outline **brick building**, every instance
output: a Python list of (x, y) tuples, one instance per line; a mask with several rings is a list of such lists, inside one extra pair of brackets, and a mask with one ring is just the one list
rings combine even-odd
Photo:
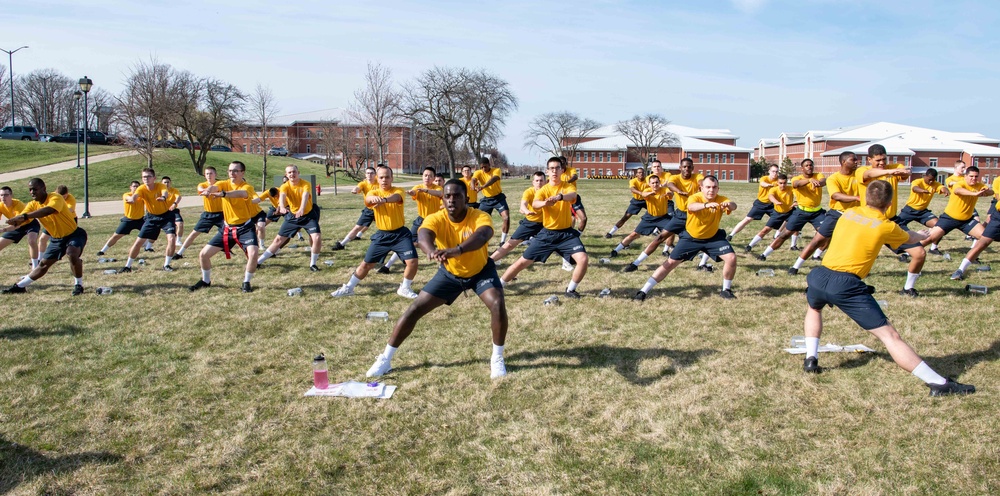
[(929, 168), (936, 168), (941, 178), (954, 172), (954, 165), (957, 160), (979, 167), (983, 178), (990, 181), (1000, 173), (1000, 139), (990, 138), (979, 133), (965, 132), (952, 132), (885, 122), (842, 128), (832, 130), (813, 130), (802, 133), (782, 133), (778, 139), (760, 139), (756, 154), (778, 164), (786, 157), (796, 164), (807, 157), (815, 161), (818, 171), (827, 174), (834, 172), (839, 168), (838, 156), (845, 151), (852, 151), (858, 155), (860, 164), (865, 164), (868, 146), (880, 144), (886, 148), (890, 163), (902, 163), (913, 168), (914, 177), (918, 177)]
[[(377, 146), (368, 128), (354, 122), (343, 109), (328, 109), (276, 117), (267, 127), (266, 147), (285, 147), (290, 156), (319, 163), (332, 160), (342, 168), (346, 160), (352, 163), (376, 163), (380, 160)], [(383, 161), (395, 171), (408, 173), (419, 172), (418, 153), (420, 132), (408, 126), (396, 126), (389, 129), (389, 140), (383, 151)], [(261, 126), (249, 126), (231, 129), (233, 151), (257, 154), (267, 153), (262, 135), (264, 131)]]
[[(700, 129), (670, 124), (666, 129), (677, 137), (678, 145), (660, 148), (650, 153), (650, 157), (661, 161), (665, 169), (676, 172), (683, 157), (691, 158), (694, 162), (696, 172), (715, 175), (721, 180), (732, 181), (747, 181), (749, 177), (749, 164), (753, 150), (736, 146), (737, 136), (726, 129)], [(641, 161), (634, 143), (627, 138), (615, 132), (614, 125), (601, 127), (583, 140), (564, 140), (564, 144), (576, 142), (575, 148), (570, 153), (570, 159), (579, 172), (580, 177), (630, 175), (632, 170), (641, 167)]]

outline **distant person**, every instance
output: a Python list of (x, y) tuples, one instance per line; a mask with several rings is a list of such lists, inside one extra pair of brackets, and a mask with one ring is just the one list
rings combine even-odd
[[(908, 224), (915, 221), (929, 228), (935, 227), (939, 218), (930, 210), (929, 206), (935, 194), (950, 195), (949, 189), (936, 180), (938, 172), (933, 168), (928, 168), (921, 177), (911, 182), (911, 192), (905, 205), (898, 215), (897, 222), (904, 230), (908, 230)], [(928, 252), (937, 255), (943, 255), (936, 243), (932, 243)]]
[[(374, 220), (374, 212), (365, 204), (356, 223), (343, 240), (336, 242), (331, 249), (335, 251), (342, 250), (346, 247), (347, 243), (353, 240), (360, 239), (363, 232), (365, 232)], [(352, 194), (361, 194), (363, 201), (372, 189), (377, 187), (376, 176), (376, 171), (374, 167), (367, 167), (365, 171), (366, 179), (358, 183), (352, 190)]]
[(815, 258), (819, 258), (823, 250), (827, 246), (842, 212), (850, 208), (860, 205), (860, 198), (855, 173), (857, 166), (857, 157), (854, 152), (846, 151), (839, 155), (840, 169), (828, 177), (826, 183), (829, 195), (829, 208), (814, 237), (800, 253), (799, 257), (788, 271), (788, 275), (796, 275), (806, 259), (815, 253)]
[(532, 185), (525, 189), (520, 202), (519, 210), (523, 217), (513, 235), (489, 256), (494, 262), (499, 261), (517, 246), (537, 235), (543, 228), (541, 213), (537, 212), (532, 205), (536, 193), (546, 184), (545, 173), (537, 170), (532, 176)]
[[(77, 199), (69, 192), (68, 186), (63, 185), (58, 185), (55, 192), (63, 197), (66, 204), (73, 216), (74, 221), (78, 221), (78, 216), (76, 210)], [(43, 226), (38, 237), (38, 253), (44, 253), (46, 250), (50, 237), (50, 236)]]
[(174, 216), (175, 232), (175, 240), (179, 243), (183, 236), (183, 232), (184, 222), (180, 210), (179, 204), (183, 196), (180, 191), (172, 186), (172, 179), (168, 176), (164, 176), (160, 181), (167, 187), (168, 195), (167, 201), (168, 207), (168, 212)]
[[(417, 244), (417, 232), (424, 219), (428, 216), (441, 210), (443, 190), (437, 183), (437, 175), (434, 167), (426, 167), (422, 173), (422, 183), (413, 187), (407, 194), (416, 202), (418, 213), (410, 228), (414, 244)], [(384, 271), (380, 268), (379, 273), (388, 273), (392, 265), (400, 260), (399, 254), (395, 252), (383, 267)]]
[(635, 176), (629, 182), (629, 191), (632, 195), (629, 202), (629, 205), (623, 215), (604, 236), (609, 240), (620, 228), (624, 226), (625, 222), (634, 215), (639, 215), (646, 206), (646, 202), (642, 195), (643, 190), (646, 184), (645, 177), (645, 169), (640, 167), (635, 170)]
[(313, 188), (311, 183), (301, 178), (297, 165), (288, 165), (285, 169), (285, 176), (288, 180), (279, 187), (279, 202), (278, 213), (284, 215), (285, 219), (279, 231), (278, 235), (267, 250), (259, 257), (257, 263), (260, 264), (277, 253), (280, 247), (284, 245), (298, 230), (303, 229), (309, 234), (311, 250), (309, 269), (315, 272), (320, 270), (317, 265), (322, 243), (321, 234), (319, 209), (314, 207), (312, 198)]
[(128, 258), (124, 266), (120, 269), (119, 273), (132, 273), (132, 266), (142, 247), (147, 241), (151, 242), (157, 239), (161, 231), (167, 234), (167, 243), (163, 269), (169, 272), (174, 270), (170, 264), (175, 250), (176, 227), (173, 222), (173, 216), (168, 214), (168, 194), (166, 186), (157, 182), (154, 168), (144, 168), (141, 173), (141, 179), (143, 184), (138, 187), (135, 194), (130, 198), (134, 201), (141, 200), (144, 204), (146, 213), (143, 226), (129, 252)]
[(202, 197), (203, 205), (203, 210), (196, 225), (184, 241), (181, 247), (174, 256), (174, 259), (182, 258), (185, 251), (201, 233), (207, 234), (214, 227), (218, 230), (223, 230), (225, 221), (221, 199), (211, 194), (209, 190), (217, 181), (217, 170), (213, 167), (209, 166), (204, 169), (204, 176), (206, 181), (198, 184), (197, 188), (198, 194)]
[(807, 223), (812, 224), (814, 228), (818, 230), (826, 214), (826, 210), (822, 208), (823, 187), (828, 183), (825, 174), (814, 172), (814, 162), (810, 159), (805, 159), (800, 162), (801, 174), (791, 179), (791, 184), (795, 197), (795, 207), (784, 228), (780, 230), (778, 237), (766, 248), (762, 254), (765, 258), (782, 246), (787, 239), (791, 238), (792, 242), (791, 250), (800, 252), (801, 248), (797, 245), (798, 235)]
[[(942, 238), (953, 230), (958, 229), (967, 235), (977, 239), (983, 235), (985, 227), (975, 219), (976, 204), (979, 198), (993, 196), (993, 191), (986, 185), (980, 182), (980, 172), (978, 167), (972, 166), (966, 168), (963, 178), (953, 183), (946, 208), (930, 232), (929, 237), (921, 244), (939, 243)], [(964, 272), (972, 263), (972, 259), (964, 258), (958, 269), (951, 276), (951, 280), (961, 280), (964, 276)]]
[(751, 208), (746, 217), (739, 222), (733, 229), (728, 238), (729, 242), (752, 221), (758, 221), (762, 219), (765, 214), (769, 217), (773, 214), (774, 209), (768, 197), (768, 193), (772, 187), (776, 185), (779, 172), (779, 167), (776, 165), (771, 165), (768, 169), (768, 174), (759, 179), (757, 198), (755, 199)]
[(653, 235), (668, 228), (671, 218), (667, 206), (669, 190), (661, 186), (660, 179), (657, 175), (650, 175), (648, 184), (641, 194), (647, 212), (633, 231), (611, 251), (610, 257), (616, 257), (638, 237)]
[(479, 159), (480, 169), (474, 173), (473, 178), (478, 182), (477, 191), (482, 193), (479, 209), (489, 215), (495, 210), (499, 212), (502, 222), (500, 245), (506, 241), (509, 230), (510, 221), (508, 204), (500, 183), (502, 174), (500, 168), (492, 168), (488, 157), (483, 157)]
[[(795, 203), (793, 189), (788, 184), (788, 178), (786, 174), (780, 173), (777, 178), (777, 184), (768, 190), (768, 199), (772, 206), (773, 211), (764, 227), (755, 235), (747, 246), (745, 251), (750, 252), (755, 245), (764, 239), (764, 237), (773, 230), (781, 231), (781, 227), (790, 218), (793, 212), (793, 207)], [(766, 260), (766, 255), (761, 255), (757, 258), (761, 260)]]
[[(0, 240), (0, 251), (12, 244), (17, 244), (27, 236), (30, 265), (33, 269), (39, 265), (38, 237), (40, 228), (38, 221), (33, 219), (29, 222), (24, 223), (12, 231), (4, 232)], [(13, 198), (12, 189), (4, 185), (0, 190), (0, 214), (9, 221), (17, 216), (24, 210), (25, 204), (19, 200)]]
[(478, 199), (478, 190), (476, 189), (479, 184), (474, 178), (472, 167), (468, 165), (464, 165), (461, 170), (461, 178), (460, 178), (467, 187), (469, 207), (478, 209), (480, 205)]
[(122, 195), (124, 215), (114, 233), (97, 253), (98, 256), (103, 256), (123, 237), (130, 234), (134, 231), (141, 230), (144, 222), (144, 217), (145, 211), (144, 204), (138, 200), (133, 200), (136, 191), (140, 185), (139, 181), (132, 181), (130, 185), (130, 191)]

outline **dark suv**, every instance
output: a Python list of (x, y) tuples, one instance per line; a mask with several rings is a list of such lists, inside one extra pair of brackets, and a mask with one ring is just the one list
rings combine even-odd
[[(79, 137), (82, 142), (83, 130), (77, 130), (63, 133), (54, 137), (49, 141), (65, 143), (76, 143)], [(104, 133), (96, 131), (88, 131), (87, 134), (89, 143), (103, 145), (109, 144), (109, 141), (107, 137)]]
[(9, 139), (20, 140), (39, 141), (39, 135), (35, 127), (27, 126), (8, 126), (0, 130), (0, 139)]

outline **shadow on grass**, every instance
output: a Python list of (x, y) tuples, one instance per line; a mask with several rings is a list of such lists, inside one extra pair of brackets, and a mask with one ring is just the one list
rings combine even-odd
[(0, 340), (9, 340), (32, 339), (57, 336), (72, 336), (84, 332), (84, 329), (76, 326), (65, 326), (49, 330), (42, 330), (32, 327), (19, 326), (0, 329)]
[(105, 452), (89, 452), (53, 457), (47, 456), (31, 448), (9, 441), (4, 435), (0, 435), (0, 495), (9, 493), (19, 485), (28, 482), (37, 476), (47, 474), (56, 475), (66, 472), (74, 471), (86, 464), (97, 463), (108, 464), (122, 462), (123, 456)]
[(966, 372), (971, 368), (979, 363), (997, 361), (1000, 357), (1000, 340), (996, 340), (987, 348), (983, 350), (959, 353), (937, 357), (924, 357), (929, 364), (945, 376), (958, 377)]

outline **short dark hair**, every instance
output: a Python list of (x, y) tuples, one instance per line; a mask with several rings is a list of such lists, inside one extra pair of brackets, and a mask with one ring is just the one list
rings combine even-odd
[(856, 157), (856, 153), (849, 151), (844, 151), (846, 152), (842, 152), (839, 156), (839, 160), (840, 164), (844, 164), (848, 159), (852, 157)]
[(490, 165), (490, 161), (488, 157), (481, 157), (478, 161), (479, 164), (482, 165)]
[(155, 170), (152, 168), (148, 167), (141, 169), (141, 173), (149, 173), (154, 175), (155, 177)]
[(546, 162), (546, 166), (550, 163), (554, 162), (558, 163), (561, 168), (565, 169), (565, 165), (562, 161), (560, 157), (555, 156), (551, 156)]
[(436, 169), (433, 167), (428, 166), (423, 169), (424, 172), (429, 171), (436, 174)]
[(777, 177), (777, 179), (782, 180), (788, 180), (788, 178), (787, 174), (783, 173), (780, 173)]
[(660, 164), (662, 167), (662, 163), (659, 159), (655, 159), (650, 162), (651, 165), (655, 163), (656, 164)]
[(806, 162), (809, 162), (809, 164), (814, 166), (814, 162), (812, 159), (806, 158), (807, 159), (803, 159), (800, 163), (800, 167), (801, 167), (805, 166)]
[(874, 157), (880, 155), (886, 155), (887, 152), (884, 146), (880, 144), (873, 144), (868, 148), (867, 157)]
[(172, 179), (168, 176), (163, 176), (161, 179), (161, 181), (165, 180), (172, 181)]
[(544, 180), (545, 176), (545, 173), (542, 171), (536, 171), (531, 175), (534, 176), (539, 176), (543, 178)]
[(711, 181), (716, 184), (719, 184), (719, 181), (717, 177), (713, 175), (708, 175), (703, 178), (702, 183), (702, 184), (706, 181), (712, 180)]
[(965, 174), (968, 174), (970, 172), (974, 172), (979, 173), (980, 171), (980, 169), (976, 166), (969, 166), (971, 167), (967, 167), (965, 171)]
[(206, 171), (210, 170), (214, 172), (217, 172), (216, 168), (212, 166), (209, 166), (204, 168), (204, 171)]
[(937, 170), (933, 168), (929, 168), (923, 173), (926, 175), (930, 175), (935, 177), (938, 175), (938, 171)]
[(463, 196), (468, 197), (468, 193), (466, 184), (460, 179), (454, 178), (455, 179), (450, 179), (443, 185), (442, 189), (446, 188), (450, 185), (456, 186)]
[(61, 195), (65, 195), (69, 193), (69, 190), (67, 186), (63, 185), (59, 185), (56, 189), (57, 193)]
[(877, 209), (884, 210), (891, 204), (893, 193), (892, 185), (886, 181), (882, 180), (874, 180), (867, 187), (865, 196), (867, 205)]
[(237, 165), (240, 167), (240, 171), (244, 171), (245, 173), (246, 168), (245, 164), (243, 162), (239, 161), (233, 161), (229, 164), (232, 165)]
[(370, 171), (375, 172), (375, 167), (369, 166), (367, 166), (365, 170), (366, 170), (366, 172), (370, 170)]
[(563, 155), (561, 155), (558, 157), (564, 168), (567, 168), (569, 163), (568, 159)]
[(682, 159), (681, 158), (679, 165), (684, 167), (685, 163), (686, 163), (692, 166), (694, 165), (693, 160), (690, 158), (686, 157)]
[(444, 178), (444, 174), (439, 172), (437, 172), (436, 174), (435, 172), (435, 177), (438, 178)]
[(10, 187), (6, 186), (2, 186), (1, 188), (0, 186), (0, 190), (5, 191), (12, 194), (12, 190)]
[(138, 186), (142, 184), (139, 181), (135, 180), (134, 180), (130, 183), (130, 186)]

